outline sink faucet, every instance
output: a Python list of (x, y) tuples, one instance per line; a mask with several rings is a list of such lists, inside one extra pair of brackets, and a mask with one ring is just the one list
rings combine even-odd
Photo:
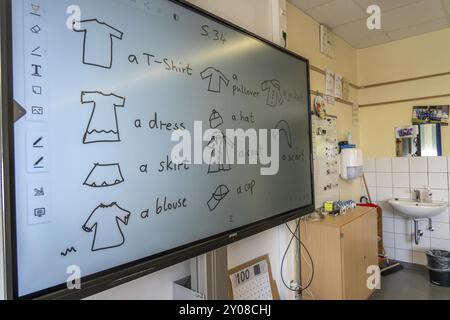
[(422, 197), (421, 193), (422, 194), (420, 190), (414, 190), (415, 198), (416, 202), (422, 202)]

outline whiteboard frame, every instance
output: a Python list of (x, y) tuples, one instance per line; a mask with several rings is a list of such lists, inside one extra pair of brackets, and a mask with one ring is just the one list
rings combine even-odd
[[(5, 272), (6, 299), (81, 299), (112, 288), (198, 256), (233, 243), (309, 214), (314, 211), (314, 174), (311, 126), (311, 118), (309, 115), (309, 149), (311, 172), (310, 180), (312, 196), (311, 203), (306, 206), (289, 211), (267, 219), (260, 221), (176, 248), (123, 265), (83, 278), (81, 290), (68, 290), (64, 284), (50, 288), (22, 297), (18, 295), (17, 249), (15, 193), (14, 128), (14, 116), (12, 54), (12, 0), (1, 0), (0, 5), (0, 11), (1, 93), (1, 140), (2, 148), (0, 168), (3, 172), (1, 184), (1, 196), (3, 201), (2, 218), (4, 222)], [(306, 64), (308, 108), (307, 113), (311, 116), (310, 76), (309, 63), (307, 59), (269, 41), (224, 19), (214, 15), (184, 0), (167, 0), (216, 22), (257, 40), (288, 55), (300, 60)]]

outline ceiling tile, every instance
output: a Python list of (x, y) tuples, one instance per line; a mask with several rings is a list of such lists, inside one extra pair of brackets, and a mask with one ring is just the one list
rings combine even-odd
[(330, 2), (334, 0), (289, 0), (290, 4), (291, 3), (298, 8), (304, 11)]
[(434, 20), (426, 23), (411, 27), (405, 28), (390, 32), (387, 34), (394, 40), (398, 40), (407, 38), (422, 34), (439, 30), (449, 27), (448, 19), (443, 18), (442, 19)]
[(369, 7), (371, 5), (377, 5), (381, 7), (382, 12), (390, 11), (390, 10), (407, 5), (409, 5), (420, 1), (422, 0), (353, 0), (356, 2), (363, 8), (365, 9)]
[(360, 40), (366, 37), (372, 37), (384, 32), (379, 30), (369, 30), (366, 25), (366, 19), (363, 19), (343, 25), (337, 27), (333, 29), (336, 34), (351, 44), (355, 41)]
[(366, 13), (352, 1), (348, 0), (335, 0), (331, 2), (308, 10), (307, 9), (307, 13), (317, 21), (328, 25), (333, 28), (340, 25), (361, 19), (366, 18)]
[(449, 16), (450, 14), (450, 0), (443, 0), (444, 6), (446, 7), (447, 13)]
[(385, 13), (382, 16), (382, 28), (386, 31), (392, 31), (428, 22), (429, 21), (438, 19), (446, 16), (440, 0), (423, 0), (419, 2), (405, 7), (401, 7)]
[(352, 44), (355, 48), (360, 49), (361, 49), (382, 44), (386, 43), (391, 42), (391, 40), (388, 36), (383, 33), (377, 33), (379, 34), (370, 37), (366, 37), (359, 40), (354, 41)]

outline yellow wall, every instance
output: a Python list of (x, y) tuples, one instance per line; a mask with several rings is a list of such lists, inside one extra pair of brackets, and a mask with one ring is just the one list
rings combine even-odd
[[(439, 31), (357, 51), (357, 66), (359, 85), (365, 85), (446, 72), (450, 72), (450, 28)], [(450, 98), (436, 98), (396, 104), (388, 104), (380, 106), (360, 109), (360, 141), (366, 157), (376, 157), (395, 156), (395, 141), (394, 128), (400, 126), (411, 125), (412, 107), (419, 105), (431, 105), (450, 104)], [(364, 104), (446, 94), (450, 94), (450, 75), (433, 78), (367, 89), (359, 90), (359, 103)], [(447, 127), (442, 129), (443, 145), (443, 151), (445, 155), (450, 155), (450, 129)]]
[[(287, 11), (288, 13), (288, 47), (289, 49), (310, 60), (311, 64), (322, 69), (328, 69), (341, 74), (352, 83), (357, 83), (357, 51), (344, 41), (337, 37), (335, 43), (335, 58), (331, 59), (320, 53), (319, 46), (319, 24), (294, 6), (288, 3)], [(352, 131), (354, 143), (360, 144), (360, 133), (358, 127), (353, 126), (353, 118), (352, 107), (344, 104), (337, 103), (333, 106), (329, 106), (328, 114), (338, 116), (338, 138), (346, 141), (348, 132)], [(341, 180), (341, 199), (359, 199), (361, 187), (359, 181), (347, 182)], [(324, 75), (311, 71), (311, 89), (324, 92), (325, 86), (325, 80)], [(350, 100), (356, 103), (358, 93), (352, 89), (350, 91)]]

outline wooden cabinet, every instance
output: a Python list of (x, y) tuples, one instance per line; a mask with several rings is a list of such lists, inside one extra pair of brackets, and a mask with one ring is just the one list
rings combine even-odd
[[(315, 274), (312, 284), (309, 289), (318, 300), (360, 300), (367, 299), (372, 295), (373, 291), (367, 288), (367, 280), (369, 276), (367, 270), (369, 266), (378, 265), (378, 257), (377, 212), (374, 208), (359, 207), (344, 216), (336, 217), (328, 217), (321, 221), (315, 221), (302, 222), (301, 229), (301, 239), (310, 252), (314, 262)], [(303, 249), (302, 268), (302, 284), (307, 284), (311, 274), (311, 266), (304, 260), (308, 258)]]

